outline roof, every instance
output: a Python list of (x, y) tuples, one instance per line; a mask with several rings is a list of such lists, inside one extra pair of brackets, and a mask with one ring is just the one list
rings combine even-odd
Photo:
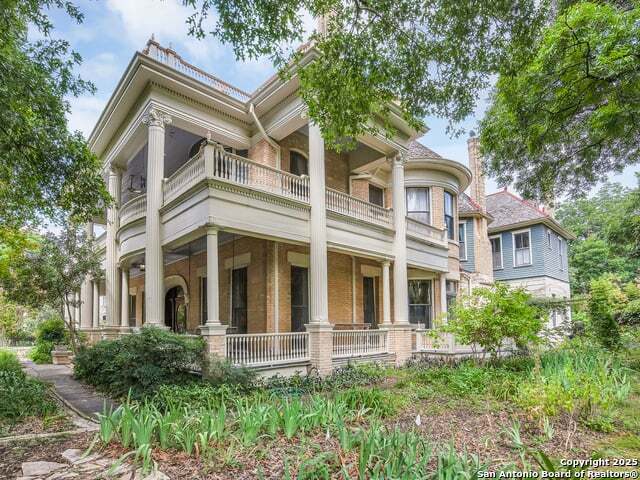
[(513, 229), (518, 227), (540, 223), (545, 224), (566, 238), (572, 239), (575, 236), (570, 232), (564, 229), (553, 217), (529, 201), (525, 200), (506, 190), (487, 195), (486, 200), (487, 212), (493, 217), (493, 221), (490, 226), (489, 230), (494, 232)]
[(465, 214), (482, 213), (482, 209), (480, 205), (475, 202), (470, 196), (465, 193), (461, 193), (458, 197), (458, 210), (459, 214), (463, 215)]
[(427, 157), (436, 158), (443, 158), (438, 154), (418, 141), (412, 140), (408, 145), (408, 155), (409, 159), (416, 158), (423, 158)]

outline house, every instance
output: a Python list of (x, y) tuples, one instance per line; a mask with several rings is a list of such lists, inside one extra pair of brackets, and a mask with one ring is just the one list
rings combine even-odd
[[(479, 285), (491, 285), (494, 281), (503, 282), (513, 286), (523, 287), (535, 297), (562, 300), (570, 300), (570, 290), (568, 266), (568, 241), (575, 238), (573, 234), (562, 227), (554, 218), (551, 210), (520, 198), (506, 189), (490, 195), (485, 195), (485, 183), (479, 152), (478, 138), (472, 136), (468, 141), (468, 158), (472, 179), (468, 191), (458, 196), (460, 239), (460, 262), (462, 285), (468, 291)], [(559, 310), (551, 312), (548, 327), (556, 327), (570, 320), (570, 308), (565, 313)]]
[[(89, 146), (101, 160), (109, 192), (115, 200), (86, 230), (96, 238), (103, 260), (104, 280), (87, 278), (80, 292), (79, 324), (90, 339), (113, 338), (148, 324), (205, 338), (208, 352), (271, 374), (317, 369), (322, 375), (349, 361), (374, 360), (401, 365), (416, 352), (456, 352), (458, 348), (451, 337), (441, 346), (432, 345), (426, 332), (455, 299), (462, 281), (490, 282), (492, 272), (466, 270), (472, 249), (477, 260), (490, 258), (490, 246), (484, 232), (491, 215), (485, 210), (459, 212), (460, 199), (472, 181), (472, 171), (457, 161), (446, 159), (414, 140), (423, 134), (406, 123), (395, 105), (391, 106), (396, 134), (392, 139), (368, 133), (355, 139), (355, 148), (337, 153), (325, 147), (319, 127), (310, 121), (298, 92), (298, 77), (273, 76), (253, 92), (245, 92), (185, 61), (179, 54), (151, 39), (143, 51), (135, 53), (89, 138)], [(307, 45), (301, 63), (312, 61), (317, 52)], [(460, 222), (471, 222), (460, 243)], [(467, 260), (460, 261), (460, 245)], [(469, 237), (482, 232), (478, 241)]]

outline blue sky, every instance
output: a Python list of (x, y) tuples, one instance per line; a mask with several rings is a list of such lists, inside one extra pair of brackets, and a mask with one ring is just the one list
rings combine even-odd
[[(202, 42), (188, 36), (185, 21), (190, 12), (179, 0), (79, 0), (75, 2), (85, 15), (84, 23), (78, 25), (59, 11), (50, 12), (55, 26), (55, 34), (70, 41), (74, 49), (82, 55), (84, 61), (78, 72), (85, 78), (92, 81), (98, 87), (95, 96), (84, 96), (70, 100), (72, 111), (69, 117), (70, 128), (79, 130), (88, 135), (135, 51), (142, 49), (152, 34), (164, 46), (171, 46), (187, 60), (205, 70), (247, 91), (252, 91), (274, 72), (267, 58), (248, 62), (237, 62), (230, 48), (209, 37)], [(466, 135), (456, 138), (450, 138), (445, 131), (448, 122), (444, 119), (426, 118), (430, 130), (421, 141), (445, 157), (467, 164)], [(475, 114), (461, 125), (468, 130), (474, 129), (486, 106), (486, 98), (480, 98)], [(626, 169), (623, 174), (612, 176), (613, 180), (621, 182), (629, 186), (635, 186), (634, 171), (639, 171), (640, 167)], [(487, 192), (497, 191), (498, 187), (490, 178), (487, 183)], [(315, 21), (307, 16), (304, 21), (308, 30), (315, 28)]]

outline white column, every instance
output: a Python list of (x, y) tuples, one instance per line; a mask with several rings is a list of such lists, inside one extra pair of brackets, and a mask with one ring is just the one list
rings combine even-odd
[[(87, 274), (81, 286), (81, 306), (80, 325), (81, 329), (88, 329), (92, 327), (93, 295), (91, 276)], [(88, 241), (93, 239), (93, 222), (88, 222), (86, 226), (86, 237)]]
[(116, 235), (119, 225), (119, 214), (121, 182), (121, 171), (113, 167), (109, 174), (108, 185), (108, 189), (113, 201), (107, 209), (105, 273), (105, 294), (107, 322), (108, 325), (118, 325), (118, 311), (119, 304), (118, 291), (119, 281), (117, 259), (118, 254), (117, 249)]
[(207, 268), (207, 287), (206, 291), (207, 299), (207, 318), (205, 326), (220, 326), (219, 305), (219, 278), (218, 255), (218, 231), (214, 226), (207, 229), (206, 241), (207, 249), (207, 258), (206, 262)]
[(75, 292), (74, 295), (75, 306), (74, 309), (74, 325), (77, 330), (80, 327), (81, 313), (81, 297), (80, 292)]
[(143, 118), (143, 122), (148, 125), (147, 191), (146, 234), (145, 265), (145, 321), (146, 325), (164, 326), (164, 272), (163, 253), (160, 235), (160, 215), (159, 211), (163, 203), (163, 188), (165, 145), (165, 126), (171, 122), (170, 117), (152, 106)]
[(356, 285), (356, 261), (355, 256), (351, 256), (351, 269), (352, 283), (351, 287), (352, 293), (352, 324), (355, 324), (357, 320), (357, 305), (356, 294), (357, 290)]
[(407, 258), (406, 235), (406, 213), (404, 175), (404, 168), (406, 161), (403, 157), (397, 156), (392, 161), (392, 188), (395, 234), (393, 247), (394, 255), (394, 318), (394, 324), (409, 324), (408, 305), (408, 284), (406, 258)]
[(120, 327), (129, 327), (129, 270), (123, 267), (121, 270), (121, 316)]
[(311, 232), (310, 243), (310, 283), (311, 287), (310, 304), (311, 317), (309, 323), (322, 324), (328, 324), (328, 284), (327, 261), (327, 238), (325, 192), (325, 167), (324, 144), (320, 129), (315, 123), (309, 122), (309, 155), (310, 199), (311, 209), (310, 228)]
[(99, 286), (99, 282), (94, 279), (92, 283), (93, 283), (93, 297), (92, 320), (93, 328), (99, 328), (100, 324), (100, 303)]
[(274, 266), (273, 264), (274, 272), (274, 287), (273, 291), (274, 295), (274, 332), (279, 334), (280, 328), (279, 305), (279, 245), (277, 241), (274, 241)]
[(385, 260), (382, 264), (382, 287), (383, 293), (382, 297), (383, 307), (383, 325), (388, 327), (391, 323), (391, 316), (390, 293), (390, 262)]
[(447, 311), (446, 292), (446, 275), (441, 273), (440, 278), (440, 310), (442, 314), (446, 315)]

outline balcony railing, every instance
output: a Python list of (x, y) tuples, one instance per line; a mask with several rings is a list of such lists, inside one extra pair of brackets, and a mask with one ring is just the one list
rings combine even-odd
[(428, 224), (421, 222), (409, 217), (406, 217), (407, 227), (407, 234), (416, 238), (430, 241), (445, 246), (447, 245), (446, 230), (438, 228)]
[(164, 200), (166, 204), (205, 178), (217, 179), (273, 194), (308, 203), (309, 199), (309, 177), (302, 177), (264, 165), (257, 163), (240, 156), (227, 152), (222, 147), (206, 147), (182, 166), (164, 183)]
[(164, 48), (154, 41), (149, 41), (143, 53), (144, 53), (158, 61), (175, 69), (190, 77), (218, 90), (238, 100), (245, 102), (250, 99), (250, 94), (229, 84), (218, 78), (185, 61), (174, 51), (170, 49)]
[(326, 204), (327, 210), (361, 220), (381, 225), (387, 227), (393, 227), (393, 221), (392, 210), (373, 204), (339, 191), (327, 188), (326, 193)]
[(142, 194), (133, 198), (120, 207), (120, 225), (123, 226), (145, 216), (146, 214), (146, 194)]
[(419, 329), (415, 331), (416, 339), (416, 351), (420, 352), (424, 351), (433, 352), (449, 352), (452, 339), (452, 335), (448, 333), (436, 333), (432, 330), (425, 330)]
[(309, 361), (309, 335), (306, 331), (299, 333), (279, 333), (257, 334), (238, 334), (226, 335), (226, 355), (228, 360), (235, 365), (255, 366), (281, 364)]
[(375, 355), (387, 353), (387, 331), (383, 330), (347, 330), (343, 331), (332, 331), (333, 341), (332, 354), (333, 358), (343, 358)]

